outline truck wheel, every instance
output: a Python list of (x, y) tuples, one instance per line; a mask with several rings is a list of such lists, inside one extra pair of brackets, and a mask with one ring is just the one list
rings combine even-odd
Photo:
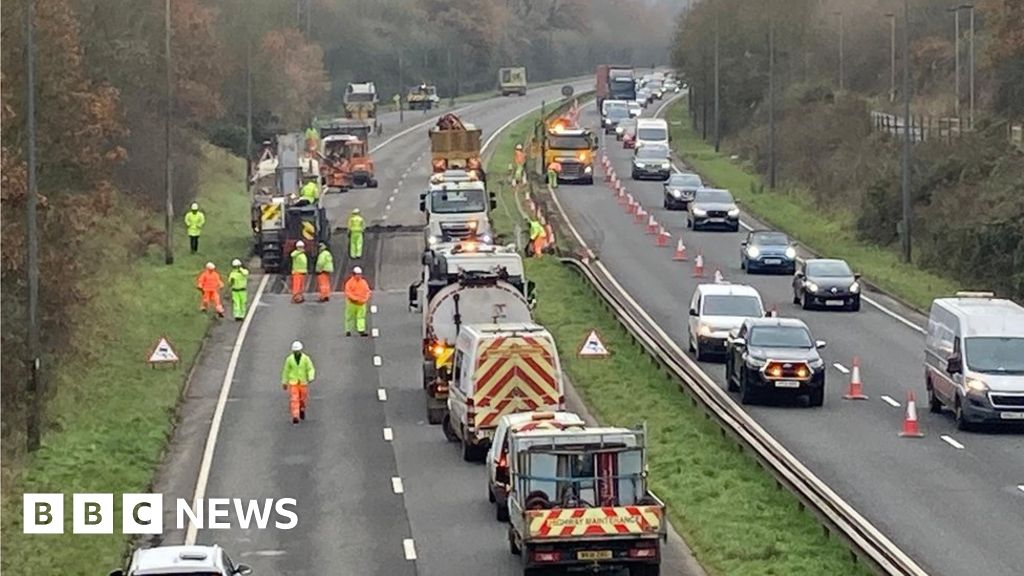
[(494, 503), (496, 502), (496, 498), (493, 490), (489, 484), (487, 489), (488, 495), (488, 499), (490, 503)]
[(510, 519), (508, 507), (507, 503), (502, 503), (498, 502), (495, 506), (496, 510), (496, 520), (499, 522), (508, 522)]
[(812, 390), (809, 394), (809, 406), (814, 407), (819, 407), (823, 406), (824, 402), (824, 387), (816, 390)]
[(454, 431), (451, 424), (451, 417), (450, 413), (449, 413), (442, 417), (442, 430), (446, 438), (450, 442), (455, 442), (459, 440)]
[(463, 436), (461, 440), (462, 446), (462, 456), (465, 462), (472, 462), (476, 461), (476, 456), (477, 452), (474, 446), (469, 443), (465, 433), (463, 430)]
[(740, 398), (741, 404), (745, 405), (754, 403), (756, 399), (756, 392), (748, 385), (745, 373), (746, 369), (743, 368), (740, 374)]
[(427, 417), (428, 423), (434, 425), (441, 424), (444, 418), (444, 414), (445, 410), (442, 408), (430, 408), (429, 405), (430, 401), (428, 397)]
[(378, 186), (378, 181), (375, 179), (370, 179), (367, 185), (368, 188), (377, 188)]
[(511, 524), (508, 529), (508, 539), (510, 548), (510, 552), (514, 555), (519, 556), (522, 552), (520, 548), (516, 542), (514, 531)]

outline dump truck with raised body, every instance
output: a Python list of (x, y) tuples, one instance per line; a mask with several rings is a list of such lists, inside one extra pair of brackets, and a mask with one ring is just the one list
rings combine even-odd
[(508, 442), (509, 490), (507, 498), (510, 521), (509, 538), (511, 553), (521, 557), (524, 574), (579, 572), (590, 573), (613, 570), (628, 571), (629, 576), (659, 576), (663, 544), (667, 537), (666, 506), (647, 488), (646, 433), (645, 428), (569, 427), (563, 429), (538, 429), (511, 432)]
[(511, 94), (517, 94), (521, 96), (525, 96), (527, 91), (527, 83), (526, 68), (522, 66), (514, 67), (503, 67), (499, 69), (498, 76), (498, 90), (501, 96), (507, 96)]
[(464, 123), (456, 114), (450, 113), (441, 117), (428, 133), (430, 142), (432, 172), (439, 173), (448, 170), (457, 169), (477, 172), (479, 180), (486, 181), (481, 162), (481, 143), (482, 131), (472, 124)]
[(345, 112), (346, 117), (351, 119), (368, 120), (376, 118), (376, 110), (378, 102), (377, 92), (373, 82), (365, 82), (361, 83), (348, 83), (343, 99)]
[(475, 323), (510, 322), (530, 322), (533, 302), (533, 283), (524, 279), (521, 257), (512, 250), (490, 247), (480, 252), (460, 250), (461, 244), (444, 250), (424, 253), (424, 278), (409, 287), (409, 309), (422, 311), (422, 373), (428, 419), (431, 424), (440, 424), (447, 409), (446, 404), (451, 381), (456, 339), (463, 325)]

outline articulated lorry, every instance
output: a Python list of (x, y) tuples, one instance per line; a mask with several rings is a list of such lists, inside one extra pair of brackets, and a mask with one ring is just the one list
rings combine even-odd
[(601, 64), (596, 67), (596, 102), (598, 110), (602, 110), (602, 105), (605, 99), (622, 100), (628, 101), (636, 99), (635, 73), (632, 67), (626, 66)]

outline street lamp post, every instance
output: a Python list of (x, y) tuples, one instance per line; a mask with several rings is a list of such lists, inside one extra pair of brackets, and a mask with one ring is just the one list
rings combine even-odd
[(769, 84), (768, 107), (769, 129), (768, 149), (769, 155), (769, 187), (774, 190), (776, 186), (775, 126), (775, 76), (774, 72), (775, 40), (774, 20), (772, 11), (771, 0), (767, 0), (767, 15), (769, 22), (768, 46), (769, 50)]
[(40, 447), (41, 435), (42, 405), (45, 388), (44, 383), (40, 376), (40, 343), (38, 309), (38, 290), (39, 280), (37, 214), (38, 199), (36, 177), (35, 81), (34, 66), (34, 0), (28, 0), (26, 8), (27, 137), (27, 184), (26, 207), (27, 247), (26, 264), (28, 280), (28, 347), (29, 375), (28, 390), (31, 395), (26, 425), (27, 451), (35, 451)]
[(890, 54), (891, 73), (890, 84), (890, 102), (895, 102), (896, 86), (896, 15), (893, 13), (888, 13), (884, 16), (890, 20), (890, 33), (891, 31)]
[(954, 53), (955, 51), (955, 105), (954, 110), (956, 118), (960, 118), (960, 105), (961, 101), (960, 78), (960, 20), (959, 18), (961, 6), (955, 6), (946, 10), (954, 14), (955, 30)]
[(844, 91), (845, 85), (845, 60), (844, 56), (845, 48), (845, 30), (844, 15), (842, 11), (836, 11), (832, 13), (838, 16), (839, 22), (839, 90), (840, 92)]
[(973, 131), (974, 123), (975, 95), (975, 9), (974, 5), (969, 4), (961, 6), (970, 10), (970, 33), (969, 56), (969, 128)]
[(909, 69), (910, 64), (909, 51), (909, 0), (904, 0), (904, 16), (902, 46), (903, 56), (902, 85), (904, 110), (903, 143), (901, 170), (902, 228), (901, 233), (902, 258), (905, 263), (911, 263), (911, 202), (910, 193), (911, 129), (910, 102), (911, 96), (910, 92)]
[(719, 22), (718, 7), (716, 2), (715, 9), (714, 32), (714, 148), (716, 153), (720, 151), (720, 74), (719, 51)]
[(164, 131), (165, 141), (165, 265), (172, 265), (174, 261), (172, 232), (173, 228), (173, 175), (171, 141), (171, 119), (173, 112), (173, 78), (171, 44), (171, 0), (165, 0), (165, 76), (166, 102)]

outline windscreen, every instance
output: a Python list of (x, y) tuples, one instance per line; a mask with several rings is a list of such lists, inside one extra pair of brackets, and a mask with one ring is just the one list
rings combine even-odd
[(769, 233), (759, 233), (754, 235), (753, 240), (754, 244), (765, 246), (785, 246), (789, 244), (788, 238), (785, 234), (779, 233), (771, 232)]
[(701, 190), (696, 193), (695, 201), (699, 203), (709, 203), (732, 204), (734, 200), (728, 191), (720, 190)]
[(610, 83), (610, 91), (612, 96), (617, 99), (630, 100), (635, 98), (635, 84), (632, 78), (627, 76), (625, 77), (613, 78)]
[(667, 132), (665, 128), (659, 127), (643, 127), (638, 129), (638, 137), (640, 140), (653, 141), (667, 141)]
[(732, 295), (708, 295), (703, 297), (703, 305), (702, 316), (724, 316), (758, 318), (763, 317), (763, 309), (758, 299), (752, 296)]
[(751, 329), (748, 340), (749, 346), (776, 348), (803, 348), (808, 349), (814, 346), (809, 334), (804, 328), (797, 326), (759, 326)]
[(588, 150), (591, 148), (590, 143), (586, 137), (582, 136), (561, 136), (549, 135), (547, 140), (549, 148), (561, 150)]
[(431, 205), (430, 203), (431, 212), (441, 214), (470, 213), (478, 213), (486, 210), (486, 202), (484, 190), (437, 190), (430, 193)]
[(624, 107), (612, 107), (608, 109), (607, 117), (613, 120), (619, 120), (624, 119), (629, 117), (628, 107), (622, 106)]
[(692, 174), (675, 174), (670, 177), (669, 185), (681, 187), (701, 187), (702, 182), (699, 176)]
[(846, 263), (841, 261), (823, 261), (821, 262), (809, 262), (807, 265), (806, 275), (812, 277), (850, 277), (854, 275)]
[(992, 374), (1024, 374), (1024, 338), (1014, 337), (969, 337), (964, 340), (967, 366), (973, 371)]
[(668, 152), (666, 148), (657, 146), (646, 146), (639, 149), (636, 154), (637, 158), (645, 160), (666, 160), (668, 156)]

